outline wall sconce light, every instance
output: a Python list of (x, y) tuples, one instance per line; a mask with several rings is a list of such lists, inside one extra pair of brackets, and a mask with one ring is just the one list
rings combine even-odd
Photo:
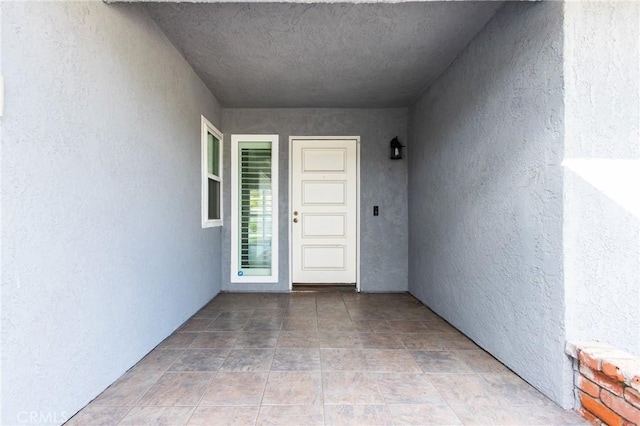
[(390, 159), (395, 160), (403, 159), (402, 158), (402, 148), (404, 147), (399, 141), (397, 137), (395, 137), (391, 140), (390, 145)]

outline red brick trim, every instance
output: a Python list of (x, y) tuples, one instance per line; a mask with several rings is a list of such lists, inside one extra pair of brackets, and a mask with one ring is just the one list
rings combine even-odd
[(640, 409), (640, 393), (629, 387), (625, 389), (624, 394), (625, 400), (626, 400), (632, 405)]
[(601, 424), (627, 426), (640, 426), (640, 358), (607, 345), (596, 342), (568, 342), (566, 346), (566, 353), (577, 361), (577, 368), (575, 372), (575, 384), (579, 406), (576, 410), (592, 424), (600, 426)]

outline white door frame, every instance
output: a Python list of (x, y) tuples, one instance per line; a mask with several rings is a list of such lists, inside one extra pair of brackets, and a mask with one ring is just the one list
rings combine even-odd
[(289, 169), (288, 171), (289, 187), (287, 215), (289, 225), (287, 228), (289, 232), (289, 290), (293, 290), (293, 264), (292, 260), (293, 248), (293, 220), (291, 204), (293, 193), (293, 181), (292, 177), (293, 161), (293, 141), (296, 140), (356, 140), (357, 151), (356, 156), (356, 217), (356, 288), (357, 292), (361, 292), (360, 271), (360, 229), (361, 219), (360, 214), (361, 210), (360, 205), (360, 136), (289, 136)]

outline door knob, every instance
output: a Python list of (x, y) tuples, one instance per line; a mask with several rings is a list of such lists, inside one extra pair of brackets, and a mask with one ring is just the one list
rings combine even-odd
[(294, 211), (293, 214), (295, 216), (299, 215), (298, 214), (298, 211)]
[(298, 221), (298, 218), (294, 218), (293, 221), (295, 223), (299, 222)]

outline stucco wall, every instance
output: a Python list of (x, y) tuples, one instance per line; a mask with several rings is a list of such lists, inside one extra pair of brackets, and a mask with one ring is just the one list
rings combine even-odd
[[(225, 291), (289, 291), (288, 217), (289, 166), (289, 136), (361, 136), (361, 292), (407, 291), (407, 161), (393, 161), (389, 159), (389, 142), (396, 135), (405, 144), (406, 138), (407, 109), (225, 109), (223, 113), (223, 125), (225, 136), (225, 176), (230, 176), (230, 134), (279, 134), (279, 158), (280, 162), (279, 191), (279, 262), (279, 284), (244, 284), (230, 283), (230, 218), (226, 217), (223, 231), (222, 286)], [(379, 217), (372, 216), (373, 205), (379, 205)], [(230, 178), (224, 184), (226, 194), (230, 194)], [(225, 211), (230, 212), (230, 196), (225, 201)]]
[(4, 2), (2, 6), (2, 70), (6, 83), (6, 105), (2, 127), (2, 424), (62, 422), (96, 396), (219, 291), (220, 229), (200, 229), (200, 113), (219, 125), (220, 109), (214, 97), (151, 20), (136, 7), (110, 6), (100, 2)]
[(554, 2), (528, 3), (509, 3), (492, 19), (449, 68), (417, 101), (409, 112), (409, 289), (417, 297), (526, 380), (565, 407), (571, 406), (571, 368), (564, 354), (564, 301), (562, 267), (562, 148), (563, 124), (562, 69), (562, 4)]
[(565, 120), (564, 250), (567, 312), (567, 336), (569, 340), (598, 340), (640, 356), (640, 208), (640, 93), (640, 2), (567, 2), (565, 6)]

